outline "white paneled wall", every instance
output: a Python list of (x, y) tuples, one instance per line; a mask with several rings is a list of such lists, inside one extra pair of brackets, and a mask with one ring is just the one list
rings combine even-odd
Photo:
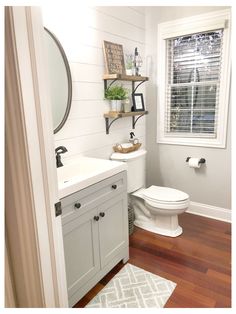
[[(103, 40), (114, 42), (123, 45), (124, 54), (133, 53), (136, 46), (144, 60), (145, 54), (145, 17), (143, 8), (131, 7), (112, 7), (63, 6), (58, 5), (57, 8), (48, 5), (42, 8), (44, 25), (56, 35), (61, 43), (69, 60), (72, 76), (73, 86), (72, 105), (68, 120), (64, 126), (55, 136), (55, 147), (62, 145), (67, 147), (68, 153), (63, 156), (63, 160), (65, 161), (78, 155), (83, 155), (102, 158), (108, 158), (112, 152), (112, 146), (117, 143), (126, 141), (129, 137), (129, 133), (132, 129), (132, 122), (131, 118), (125, 118), (117, 120), (111, 127), (109, 135), (106, 135), (103, 114), (109, 110), (108, 102), (104, 98), (103, 82), (102, 77), (105, 72), (103, 51), (102, 46)], [(142, 117), (136, 124), (135, 134), (145, 146), (145, 122), (146, 118)], [(143, 85), (137, 90), (145, 94), (145, 86)], [(123, 85), (131, 90), (131, 83), (123, 83)], [(145, 63), (141, 69), (141, 74), (145, 75)]]

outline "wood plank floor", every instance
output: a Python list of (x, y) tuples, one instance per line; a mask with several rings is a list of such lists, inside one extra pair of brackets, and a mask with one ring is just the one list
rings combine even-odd
[[(130, 237), (130, 256), (129, 263), (142, 268), (177, 283), (176, 288), (165, 306), (167, 308), (226, 308), (231, 307), (231, 224), (190, 214), (185, 213), (179, 216), (179, 222), (184, 231), (182, 235), (176, 238), (171, 238), (157, 235), (136, 227), (134, 232)], [(124, 265), (121, 262), (115, 267), (91, 290), (74, 306), (76, 307), (84, 307), (107, 283)]]

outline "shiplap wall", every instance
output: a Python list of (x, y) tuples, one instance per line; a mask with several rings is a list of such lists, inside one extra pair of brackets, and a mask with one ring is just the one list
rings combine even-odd
[[(62, 145), (66, 147), (69, 151), (62, 157), (65, 162), (79, 155), (102, 158), (109, 158), (112, 151), (112, 146), (117, 143), (127, 142), (129, 136), (129, 132), (132, 131), (132, 122), (131, 118), (125, 118), (117, 120), (111, 127), (109, 135), (106, 135), (103, 114), (109, 110), (108, 102), (104, 98), (103, 82), (102, 77), (105, 72), (103, 51), (102, 46), (103, 40), (114, 42), (123, 45), (124, 54), (133, 53), (136, 46), (144, 60), (145, 54), (145, 13), (142, 8), (134, 7), (115, 7), (57, 6), (57, 8), (47, 5), (42, 10), (44, 25), (56, 35), (63, 47), (69, 61), (72, 75), (73, 87), (72, 104), (70, 113), (67, 122), (63, 127), (55, 136), (55, 147)], [(145, 146), (145, 123), (146, 117), (142, 117), (136, 124), (135, 134)], [(141, 92), (145, 95), (145, 86), (140, 86), (137, 92)], [(145, 75), (145, 62), (141, 70), (141, 74)], [(123, 83), (124, 86), (131, 89), (131, 83)]]

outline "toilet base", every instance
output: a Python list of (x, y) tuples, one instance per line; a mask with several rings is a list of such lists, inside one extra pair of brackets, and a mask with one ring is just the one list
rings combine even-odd
[(156, 217), (156, 221), (153, 219), (135, 219), (134, 224), (136, 226), (145, 230), (169, 237), (177, 237), (183, 233), (183, 229), (178, 225), (178, 216), (176, 215), (177, 216), (165, 217)]
[(183, 231), (182, 227), (178, 226), (175, 230), (166, 229), (162, 228), (156, 226), (155, 222), (151, 220), (149, 221), (143, 221), (135, 220), (134, 223), (134, 225), (145, 230), (158, 234), (171, 237), (176, 237), (182, 234), (183, 232)]

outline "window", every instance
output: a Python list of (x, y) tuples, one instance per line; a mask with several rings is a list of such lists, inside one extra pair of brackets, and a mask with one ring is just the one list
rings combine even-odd
[[(159, 28), (159, 54), (158, 70), (160, 65), (158, 85), (159, 89), (159, 117), (158, 142), (163, 143), (221, 147), (225, 147), (227, 117), (229, 76), (229, 52), (228, 27), (229, 15), (228, 11), (224, 10), (216, 13), (199, 16), (161, 24)], [(174, 33), (170, 30), (174, 28)]]
[(174, 134), (178, 136), (186, 132), (186, 136), (192, 137), (200, 135), (207, 137), (216, 137), (217, 127), (216, 122), (217, 120), (218, 98), (220, 83), (221, 57), (223, 29), (211, 32), (194, 34), (167, 40), (167, 47), (168, 77), (166, 101), (167, 101), (166, 112), (166, 127), (165, 132)]

